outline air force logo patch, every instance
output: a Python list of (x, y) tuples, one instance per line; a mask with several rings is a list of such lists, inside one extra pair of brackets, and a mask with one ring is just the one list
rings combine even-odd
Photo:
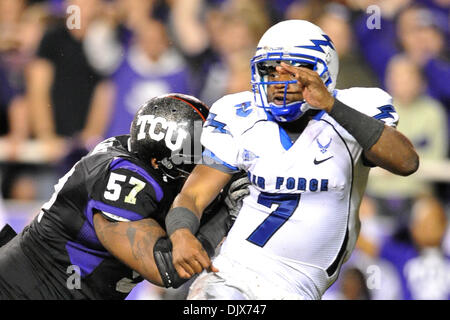
[(331, 144), (332, 140), (332, 138), (330, 138), (330, 140), (327, 144), (323, 145), (320, 143), (318, 139), (316, 141), (321, 152), (322, 153), (328, 152), (327, 151), (327, 150)]
[[(332, 142), (332, 138), (330, 138), (330, 140), (327, 144), (323, 145), (320, 142), (318, 138), (316, 141), (317, 142), (320, 152), (323, 154), (325, 154), (330, 146)], [(332, 155), (326, 158), (317, 160), (317, 156), (313, 161), (315, 165), (321, 164), (322, 163), (334, 157)]]
[(242, 158), (244, 162), (251, 162), (256, 159), (260, 157), (258, 156), (251, 151), (244, 149), (243, 153), (242, 154)]

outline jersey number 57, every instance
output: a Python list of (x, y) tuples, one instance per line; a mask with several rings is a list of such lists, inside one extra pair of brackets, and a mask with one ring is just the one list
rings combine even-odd
[[(111, 172), (109, 180), (107, 185), (107, 189), (104, 193), (105, 199), (112, 201), (117, 201), (120, 197), (122, 189), (122, 185), (120, 184), (127, 180), (127, 176)], [(124, 203), (136, 204), (136, 197), (139, 192), (144, 188), (146, 184), (142, 181), (134, 177), (130, 177), (128, 183), (134, 186), (129, 193), (124, 199)]]

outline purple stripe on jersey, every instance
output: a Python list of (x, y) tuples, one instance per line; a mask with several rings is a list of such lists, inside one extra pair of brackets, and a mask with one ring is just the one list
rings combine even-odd
[(92, 244), (94, 245), (101, 246), (101, 244), (95, 232), (94, 227), (88, 222), (90, 221), (85, 221), (83, 225), (78, 234), (77, 239), (78, 240), (82, 243)]
[(146, 179), (152, 186), (155, 191), (157, 201), (161, 201), (163, 197), (163, 191), (161, 187), (145, 170), (133, 163), (127, 160), (121, 158), (117, 158), (111, 162), (110, 167), (111, 170), (116, 170), (121, 168), (136, 172)]
[(131, 221), (135, 221), (143, 219), (143, 217), (137, 213), (127, 210), (108, 205), (100, 201), (94, 200), (89, 200), (85, 213), (86, 216), (91, 225), (93, 226), (93, 208), (99, 210), (119, 216), (127, 219)]
[(78, 266), (80, 268), (81, 276), (84, 277), (88, 275), (106, 258), (112, 257), (109, 253), (102, 251), (95, 250), (88, 248), (81, 244), (75, 242), (67, 241), (66, 245), (66, 249), (68, 253), (72, 265)]

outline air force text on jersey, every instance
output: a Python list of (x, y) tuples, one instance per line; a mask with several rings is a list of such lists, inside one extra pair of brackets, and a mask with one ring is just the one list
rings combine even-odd
[[(285, 189), (289, 190), (310, 191), (314, 192), (319, 191), (328, 191), (328, 187), (329, 179), (323, 179), (296, 177), (281, 177), (277, 176), (275, 180), (275, 190)], [(252, 184), (257, 186), (261, 189), (266, 189), (266, 179), (263, 177), (255, 175), (248, 171), (248, 176)]]

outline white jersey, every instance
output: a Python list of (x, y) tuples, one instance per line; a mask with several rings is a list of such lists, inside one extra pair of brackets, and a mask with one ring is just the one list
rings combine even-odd
[[(330, 116), (322, 110), (312, 119), (296, 141), (292, 142), (284, 130), (275, 122), (270, 120), (264, 109), (254, 106), (252, 92), (242, 92), (223, 97), (212, 106), (202, 134), (202, 143), (209, 152), (211, 157), (218, 159), (230, 169), (247, 171), (251, 182), (250, 195), (245, 198), (238, 217), (228, 235), (214, 264), (220, 269), (220, 262), (223, 257), (237, 262), (266, 279), (282, 286), (285, 291), (312, 299), (320, 299), (325, 290), (336, 280), (342, 262), (348, 258), (354, 247), (360, 228), (358, 212), (366, 184), (370, 167), (364, 165), (361, 147), (353, 137)], [(337, 99), (360, 112), (383, 121), (390, 126), (396, 126), (398, 117), (392, 105), (392, 99), (384, 90), (373, 88), (351, 88), (344, 90), (335, 90), (334, 94)]]

